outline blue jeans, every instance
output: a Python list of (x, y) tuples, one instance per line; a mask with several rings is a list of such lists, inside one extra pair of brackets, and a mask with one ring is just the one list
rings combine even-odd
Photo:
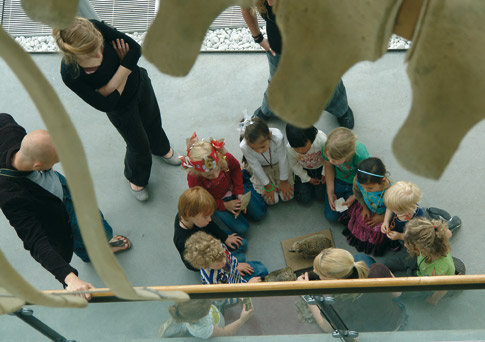
[[(58, 174), (59, 178), (61, 182), (63, 189), (63, 202), (67, 211), (69, 215), (71, 228), (72, 230), (74, 242), (74, 253), (85, 262), (90, 262), (90, 259), (87, 253), (81, 234), (77, 219), (69, 188), (66, 181), (65, 177), (59, 173)], [(105, 219), (101, 211), (100, 213), (107, 238), (108, 242), (113, 236), (113, 232), (112, 228), (109, 224)]]
[[(256, 192), (250, 180), (250, 176), (248, 170), (243, 170), (243, 184), (245, 193), (251, 191), (251, 199), (247, 209), (247, 214), (241, 213), (236, 220), (233, 213), (226, 211), (215, 210), (217, 211), (213, 214), (220, 219), (232, 232), (242, 236), (245, 236), (249, 228), (249, 223), (245, 217), (246, 215), (254, 221), (258, 221), (262, 219), (266, 213), (266, 205), (261, 195)], [(224, 199), (224, 201), (234, 200), (237, 196), (231, 196)]]
[[(353, 194), (353, 188), (352, 190), (353, 185), (344, 182), (338, 179), (334, 179), (334, 192), (337, 198), (337, 199), (342, 197), (346, 200), (350, 196)], [(326, 193), (324, 204), (324, 209), (325, 217), (330, 221), (336, 221), (339, 217), (341, 213), (331, 209), (329, 203), (328, 196)]]
[[(345, 87), (341, 79), (335, 89), (332, 97), (330, 101), (324, 109), (336, 117), (339, 118), (345, 115), (349, 109), (346, 91)], [(254, 116), (267, 120), (271, 118), (276, 116), (271, 110), (268, 105), (267, 101), (267, 97), (268, 87), (264, 94), (262, 104), (259, 108), (255, 111)], [(268, 79), (268, 86), (271, 81), (273, 76), (276, 71), (281, 55), (277, 53), (275, 57), (268, 51), (266, 54), (268, 60), (269, 66), (269, 71), (270, 75)]]
[(244, 275), (243, 278), (247, 281), (254, 277), (260, 277), (262, 278), (269, 274), (265, 266), (259, 261), (249, 261), (248, 264), (252, 267), (254, 271), (252, 274), (248, 275)]
[[(301, 203), (305, 204), (310, 202), (314, 197), (318, 200), (324, 200), (326, 191), (324, 184), (314, 185), (309, 182), (302, 183), (300, 177), (295, 175), (294, 190), (294, 196), (295, 200)], [(323, 166), (315, 170), (311, 170), (310, 172), (305, 169), (310, 177), (320, 179), (323, 168)]]

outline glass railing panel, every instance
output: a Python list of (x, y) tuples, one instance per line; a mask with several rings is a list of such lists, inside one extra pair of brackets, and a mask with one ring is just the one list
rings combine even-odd
[[(233, 338), (226, 337), (218, 340), (237, 341), (236, 337), (246, 336), (274, 338), (281, 342), (292, 336), (298, 336), (307, 342), (319, 335), (322, 342), (331, 337), (336, 327), (346, 339), (357, 335), (345, 331), (358, 333), (359, 341), (377, 341), (398, 333), (402, 340), (413, 339), (417, 336), (427, 336), (435, 340), (451, 336), (462, 337), (462, 340), (482, 338), (482, 327), (485, 320), (485, 290), (450, 290), (434, 305), (429, 303), (434, 291), (405, 291), (400, 294), (395, 292), (362, 293), (333, 293), (326, 296), (323, 292), (305, 296), (296, 295), (252, 297), (253, 313), (248, 315), (242, 300), (228, 299), (191, 301), (191, 305), (166, 302), (118, 302), (92, 303), (85, 309), (50, 308), (35, 306), (25, 306), (33, 311), (34, 316), (68, 340), (83, 341), (156, 341), (161, 331), (166, 341), (187, 341), (192, 334), (202, 338), (218, 335), (231, 334)], [(49, 341), (15, 316), (4, 315), (0, 317), (1, 341)], [(331, 322), (336, 314), (343, 321), (344, 327), (330, 324), (322, 317), (328, 317)], [(315, 305), (315, 301), (325, 300), (322, 316), (319, 305)]]

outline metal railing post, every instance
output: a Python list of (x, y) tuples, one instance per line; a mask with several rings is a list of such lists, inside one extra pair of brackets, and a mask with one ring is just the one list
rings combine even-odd
[(335, 301), (335, 299), (328, 296), (324, 296), (306, 295), (302, 297), (307, 303), (309, 305), (317, 305), (320, 311), (323, 316), (328, 322), (334, 330), (332, 334), (333, 337), (338, 338), (342, 341), (347, 342), (355, 342), (358, 336), (358, 332), (349, 330), (344, 322), (335, 310), (332, 305)]
[(75, 342), (75, 340), (69, 340), (64, 337), (51, 328), (35, 317), (33, 315), (33, 310), (23, 308), (9, 315), (14, 315), (44, 335), (54, 342)]

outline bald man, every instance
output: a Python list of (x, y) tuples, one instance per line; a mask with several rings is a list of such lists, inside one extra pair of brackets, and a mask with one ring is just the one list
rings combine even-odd
[[(0, 207), (22, 241), (25, 249), (29, 250), (32, 257), (59, 280), (68, 291), (80, 291), (94, 288), (91, 284), (78, 278), (78, 271), (69, 265), (73, 252), (87, 263), (89, 259), (80, 232), (70, 193), (64, 176), (51, 169), (59, 160), (54, 145), (48, 132), (44, 130), (37, 130), (27, 134), (24, 128), (17, 124), (11, 115), (0, 112)], [(113, 236), (112, 229), (101, 214), (106, 234), (113, 252), (125, 251), (131, 247), (131, 243), (126, 237), (119, 235)], [(89, 299), (90, 295), (83, 296)]]

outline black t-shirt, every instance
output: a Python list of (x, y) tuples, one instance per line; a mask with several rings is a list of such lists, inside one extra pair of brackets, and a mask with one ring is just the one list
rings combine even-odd
[(272, 50), (281, 55), (282, 49), (282, 41), (280, 32), (278, 26), (277, 28), (276, 20), (275, 16), (272, 11), (272, 6), (271, 8), (266, 1), (265, 5), (267, 9), (267, 13), (261, 13), (261, 17), (266, 21), (266, 31), (269, 43)]
[(179, 252), (180, 256), (186, 267), (190, 270), (198, 272), (200, 270), (195, 268), (183, 258), (185, 247), (185, 243), (190, 236), (200, 231), (206, 232), (211, 235), (215, 238), (220, 240), (224, 243), (228, 236), (225, 232), (220, 229), (219, 226), (212, 221), (205, 227), (201, 228), (194, 225), (193, 229), (185, 229), (180, 226), (180, 219), (178, 213), (175, 218), (174, 227), (174, 235), (173, 240), (176, 247)]

